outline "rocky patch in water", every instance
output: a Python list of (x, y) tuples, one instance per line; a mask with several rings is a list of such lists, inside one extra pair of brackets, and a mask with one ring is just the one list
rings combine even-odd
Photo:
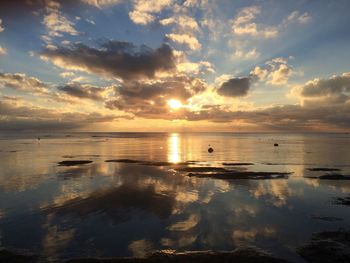
[(60, 166), (71, 166), (82, 165), (91, 163), (94, 161), (88, 160), (64, 160), (66, 161), (62, 161), (57, 164)]
[(247, 166), (254, 165), (254, 163), (249, 163), (241, 162), (233, 163), (229, 162), (225, 162), (223, 163), (222, 164), (222, 165), (227, 166)]
[(190, 161), (175, 163), (163, 161), (146, 161), (130, 159), (109, 159), (111, 160), (107, 160), (104, 162), (120, 163), (139, 164), (143, 165), (156, 166), (175, 166), (184, 165), (188, 165), (196, 163), (196, 161)]
[(350, 175), (337, 174), (329, 173), (331, 174), (326, 174), (318, 176), (307, 176), (306, 178), (312, 179), (327, 180), (350, 180)]
[(313, 171), (324, 171), (328, 172), (327, 171), (331, 172), (336, 171), (341, 171), (341, 169), (335, 168), (327, 168), (317, 167), (315, 168), (309, 168), (306, 170)]
[[(178, 253), (171, 250), (156, 252), (145, 258), (91, 258), (71, 259), (67, 261), (54, 261), (57, 263), (111, 263), (176, 263), (180, 262), (195, 263), (237, 262), (238, 263), (289, 263), (286, 260), (274, 257), (274, 256), (260, 249), (252, 247), (246, 248), (239, 248), (232, 251), (225, 252), (203, 251), (193, 251)], [(0, 252), (0, 262), (3, 263), (23, 263), (39, 263), (50, 262), (35, 256), (26, 256), (5, 250)]]
[(346, 231), (330, 231), (328, 232), (323, 232), (317, 233), (313, 235), (311, 241), (307, 244), (303, 246), (298, 248), (298, 253), (307, 261), (311, 263), (339, 263), (350, 262), (350, 232)]
[(334, 199), (334, 204), (341, 205), (350, 206), (350, 196), (346, 196), (348, 197), (338, 197)]
[(343, 219), (341, 218), (329, 216), (318, 216), (312, 215), (311, 218), (316, 220), (320, 220), (330, 222), (342, 221)]

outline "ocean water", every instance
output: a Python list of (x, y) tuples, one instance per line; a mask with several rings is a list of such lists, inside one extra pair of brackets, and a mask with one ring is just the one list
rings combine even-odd
[[(229, 251), (241, 246), (257, 246), (277, 256), (297, 262), (304, 262), (296, 252), (296, 248), (308, 241), (315, 232), (350, 228), (350, 207), (336, 204), (334, 198), (350, 196), (350, 180), (321, 180), (316, 177), (328, 174), (350, 175), (350, 134), (250, 134), (216, 133), (67, 133), (61, 134), (20, 135), (16, 134), (0, 135), (0, 247), (21, 249), (42, 255), (50, 259), (66, 259), (80, 257), (104, 257), (133, 256), (142, 257), (158, 250), (170, 249), (178, 251), (209, 250)], [(287, 178), (259, 180), (249, 179), (219, 179), (191, 176), (187, 173), (176, 170), (176, 165), (188, 161), (197, 161), (188, 163), (186, 167), (223, 167), (223, 162), (240, 163), (252, 163), (252, 165), (224, 166), (236, 171), (269, 172), (292, 172)], [(93, 163), (73, 166), (59, 166), (58, 162), (68, 160), (89, 160)], [(104, 162), (111, 159), (127, 159), (148, 161), (149, 166), (142, 163)], [(310, 171), (309, 168), (333, 168), (339, 171)], [(175, 165), (161, 165), (155, 162), (169, 162)], [(215, 149), (210, 155), (207, 150), (209, 145)]]

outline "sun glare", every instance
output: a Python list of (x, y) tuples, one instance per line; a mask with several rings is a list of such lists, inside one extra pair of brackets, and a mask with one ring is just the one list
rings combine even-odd
[(175, 99), (172, 99), (168, 101), (168, 104), (170, 108), (175, 110), (181, 108), (183, 106), (181, 102), (180, 101)]

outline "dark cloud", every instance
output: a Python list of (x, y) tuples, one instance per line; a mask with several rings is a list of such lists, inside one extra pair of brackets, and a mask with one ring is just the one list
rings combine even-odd
[(85, 127), (88, 125), (99, 123), (110, 122), (120, 119), (130, 119), (130, 116), (122, 115), (105, 115), (98, 113), (90, 113), (68, 112), (37, 107), (22, 105), (22, 101), (18, 99), (7, 99), (3, 97), (0, 101), (0, 110), (1, 114), (0, 123), (0, 131), (15, 131), (38, 130), (55, 130), (76, 129)]
[(233, 122), (240, 122), (244, 124), (253, 125), (256, 129), (267, 130), (294, 131), (305, 131), (312, 130), (317, 131), (350, 128), (350, 104), (343, 104), (336, 107), (333, 105), (319, 105), (316, 107), (297, 105), (272, 106), (267, 108), (248, 111), (233, 111), (222, 106), (218, 105), (209, 105), (196, 112), (186, 112), (183, 117), (190, 121), (199, 121), (204, 120), (214, 122), (228, 123)]
[(221, 84), (221, 86), (217, 89), (217, 93), (222, 96), (231, 97), (240, 97), (245, 96), (247, 95), (250, 88), (251, 81), (249, 77), (245, 77), (243, 78), (232, 78), (228, 80)]
[(0, 87), (9, 88), (17, 90), (22, 91), (38, 94), (48, 94), (49, 90), (49, 85), (34, 77), (30, 77), (25, 75), (26, 74), (18, 73), (1, 73), (0, 71)]
[(144, 45), (137, 47), (131, 43), (127, 42), (111, 41), (107, 41), (98, 48), (89, 47), (83, 44), (75, 44), (69, 47), (59, 47), (56, 49), (46, 49), (41, 54), (44, 59), (49, 59), (56, 65), (63, 68), (73, 70), (79, 70), (111, 77), (116, 77), (128, 80), (146, 78), (154, 78), (156, 73), (169, 71), (175, 69), (175, 58), (172, 50), (168, 45), (164, 44), (154, 50)]
[(72, 84), (67, 84), (63, 86), (59, 86), (58, 89), (59, 90), (71, 96), (79, 98), (88, 99), (99, 101), (100, 101), (104, 100), (106, 91), (107, 88), (101, 87), (97, 87), (90, 85), (86, 85), (75, 83), (70, 83)]
[(313, 97), (332, 96), (345, 95), (350, 92), (350, 73), (344, 73), (343, 75), (339, 76), (334, 76), (329, 79), (316, 79), (312, 81), (307, 82), (302, 88), (301, 91), (301, 96), (306, 97)]
[(116, 89), (117, 96), (116, 99), (110, 100), (106, 102), (106, 107), (110, 109), (117, 109), (132, 113), (137, 116), (149, 118), (168, 119), (177, 118), (173, 115), (179, 115), (182, 111), (180, 110), (172, 114), (169, 112), (168, 101), (175, 98), (185, 104), (188, 99), (197, 94), (205, 90), (206, 86), (202, 81), (196, 78), (184, 76), (179, 76), (177, 77), (167, 78), (155, 81), (148, 82), (138, 81), (127, 82)]

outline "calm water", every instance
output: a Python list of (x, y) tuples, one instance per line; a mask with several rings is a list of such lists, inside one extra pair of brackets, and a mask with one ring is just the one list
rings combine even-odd
[[(303, 135), (249, 134), (171, 134), (151, 133), (87, 134), (42, 135), (40, 142), (33, 136), (2, 135), (0, 141), (0, 247), (24, 249), (41, 254), (51, 259), (90, 256), (144, 256), (156, 250), (173, 249), (178, 251), (195, 250), (232, 250), (238, 246), (253, 245), (271, 252), (275, 255), (298, 262), (303, 262), (294, 251), (296, 247), (309, 240), (313, 232), (350, 228), (350, 207), (332, 204), (333, 198), (347, 196), (350, 192), (350, 181), (321, 180), (304, 177), (322, 175), (328, 172), (309, 172), (307, 168), (320, 167), (331, 167), (341, 169), (339, 173), (350, 175), (350, 134)], [(251, 171), (269, 171), (294, 172), (288, 179), (258, 180), (225, 180), (190, 177), (174, 171), (171, 167), (121, 163), (106, 163), (105, 160), (117, 158), (177, 162), (193, 160), (201, 162), (195, 165), (221, 166), (223, 161), (238, 162), (251, 162), (255, 165), (242, 168)], [(92, 160), (91, 164), (67, 167), (56, 165), (62, 160)], [(216, 149), (212, 155), (206, 152), (209, 144)], [(321, 220), (317, 217), (337, 217), (335, 221)], [(279, 143), (280, 147), (273, 147), (273, 143)]]

